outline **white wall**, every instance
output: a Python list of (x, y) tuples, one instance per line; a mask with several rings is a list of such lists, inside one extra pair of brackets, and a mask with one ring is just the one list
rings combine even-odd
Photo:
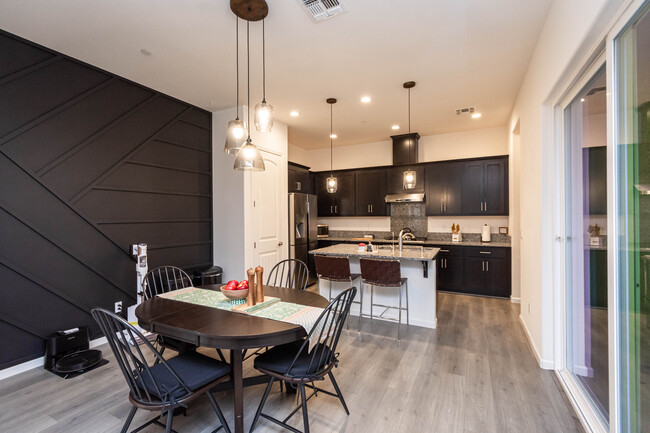
[[(419, 141), (419, 162), (425, 162), (509, 154), (507, 127), (498, 127), (457, 133), (426, 136), (421, 137)], [(347, 146), (333, 147), (333, 169), (345, 169), (388, 165), (392, 165), (392, 140)], [(311, 150), (304, 149), (293, 143), (289, 148), (289, 161), (309, 166), (312, 171), (322, 171), (330, 169), (330, 149), (326, 148)]]
[(554, 245), (553, 220), (556, 202), (553, 196), (555, 176), (554, 141), (555, 137), (553, 105), (574, 79), (588, 56), (602, 38), (604, 30), (613, 17), (614, 12), (624, 0), (555, 0), (551, 8), (512, 112), (508, 129), (513, 130), (518, 121), (520, 128), (520, 168), (521, 300), (521, 317), (541, 366), (547, 368), (554, 368), (554, 306), (560, 300), (554, 300), (553, 273), (553, 261)]

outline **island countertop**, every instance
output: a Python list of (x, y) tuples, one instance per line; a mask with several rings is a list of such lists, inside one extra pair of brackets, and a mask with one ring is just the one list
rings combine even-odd
[(310, 254), (315, 254), (336, 256), (359, 257), (382, 259), (393, 259), (413, 261), (427, 261), (434, 260), (439, 252), (441, 248), (422, 248), (414, 246), (404, 246), (401, 253), (396, 246), (394, 253), (390, 246), (381, 246), (375, 245), (376, 251), (371, 253), (365, 252), (359, 252), (357, 245), (345, 244), (338, 244), (309, 251)]

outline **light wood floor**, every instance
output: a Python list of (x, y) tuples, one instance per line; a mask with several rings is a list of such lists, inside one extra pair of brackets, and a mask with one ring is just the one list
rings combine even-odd
[[(518, 318), (519, 308), (510, 301), (448, 294), (439, 294), (438, 330), (412, 327), (397, 341), (395, 323), (363, 320), (361, 334), (356, 333), (357, 317), (350, 319), (350, 330), (344, 330), (339, 346), (341, 366), (334, 371), (352, 413), (348, 417), (336, 399), (322, 394), (309, 401), (311, 432), (353, 432), (366, 433), (397, 432), (486, 433), (583, 432), (552, 372), (539, 369), (529, 348)], [(31, 370), (0, 382), (0, 429), (4, 432), (118, 432), (130, 408), (127, 398), (126, 384), (107, 346), (102, 346), (110, 364), (73, 379), (65, 380), (40, 369)], [(179, 432), (208, 432), (216, 427), (216, 418), (206, 399), (200, 398), (189, 408), (187, 417), (175, 417), (174, 426)], [(281, 418), (293, 408), (294, 396), (280, 393), (278, 386), (271, 395), (266, 410)], [(245, 388), (246, 426), (247, 432), (264, 387), (260, 386)], [(232, 396), (228, 391), (214, 395), (232, 426)], [(278, 432), (283, 430), (262, 419), (255, 432)], [(151, 417), (151, 413), (138, 410), (132, 427)], [(296, 414), (291, 423), (302, 430), (302, 418)], [(150, 426), (145, 432), (161, 432), (160, 427)], [(248, 361), (249, 374), (252, 362)]]

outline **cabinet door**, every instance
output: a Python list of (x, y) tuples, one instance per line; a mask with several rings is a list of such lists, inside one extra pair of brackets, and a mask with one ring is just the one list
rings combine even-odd
[[(607, 211), (607, 198), (606, 151), (606, 147), (592, 147), (583, 149), (583, 159), (588, 158), (589, 175), (588, 178), (588, 189), (589, 211), (590, 215), (606, 215)], [(588, 155), (584, 155), (585, 151)]]
[(462, 292), (476, 294), (485, 294), (485, 265), (486, 261), (484, 258), (476, 257), (463, 257), (463, 282), (461, 290)]
[(510, 268), (508, 260), (502, 259), (489, 258), (485, 260), (486, 265), (485, 278), (486, 281), (485, 294), (490, 296), (503, 297), (510, 297), (511, 292), (510, 277)]
[(386, 180), (386, 174), (384, 169), (376, 170), (361, 170), (355, 173), (355, 196), (356, 204), (355, 208), (357, 216), (380, 216), (388, 214), (386, 211), (387, 207), (385, 202)]
[(300, 191), (297, 187), (297, 174), (296, 170), (295, 170), (290, 167), (288, 169), (288, 191), (289, 193), (294, 192), (300, 192)]
[(308, 193), (306, 194), (312, 193), (313, 189), (310, 184), (311, 183), (311, 179), (308, 171), (296, 171), (296, 187), (299, 187), (299, 191), (303, 193)]
[(349, 172), (344, 173), (334, 173), (338, 181), (336, 196), (336, 200), (334, 204), (335, 208), (335, 214), (338, 216), (355, 216), (355, 173)]
[(315, 187), (318, 200), (317, 201), (318, 216), (321, 217), (336, 215), (334, 206), (336, 202), (336, 194), (327, 193), (326, 180), (329, 175), (330, 174), (322, 173), (315, 176)]
[(447, 278), (446, 282), (448, 289), (446, 290), (457, 292), (462, 290), (464, 283), (463, 271), (464, 262), (464, 258), (459, 256), (450, 255), (446, 258), (445, 265), (445, 271), (447, 274)]
[(483, 199), (484, 195), (483, 191), (484, 173), (484, 166), (482, 161), (476, 161), (474, 162), (469, 162), (464, 164), (463, 182), (462, 191), (462, 213), (465, 215), (476, 215), (483, 214)]
[(484, 201), (483, 213), (490, 215), (504, 215), (508, 214), (508, 201), (506, 180), (507, 166), (506, 161), (502, 159), (496, 159), (494, 160), (488, 160), (484, 162), (484, 180), (483, 203)]
[[(425, 193), (425, 170), (423, 166), (411, 166), (405, 165), (403, 166), (386, 169), (387, 185), (386, 193), (389, 194), (412, 193)], [(403, 173), (408, 170), (416, 171), (416, 185), (414, 189), (410, 190), (405, 190), (403, 187)]]
[(463, 184), (464, 172), (464, 166), (460, 164), (449, 163), (444, 165), (444, 184), (445, 189), (444, 194), (444, 213), (447, 215), (462, 215)]
[(444, 168), (443, 164), (436, 164), (426, 165), (425, 172), (426, 195), (425, 198), (426, 202), (425, 206), (427, 216), (442, 215), (444, 214), (444, 195), (445, 191), (444, 178)]

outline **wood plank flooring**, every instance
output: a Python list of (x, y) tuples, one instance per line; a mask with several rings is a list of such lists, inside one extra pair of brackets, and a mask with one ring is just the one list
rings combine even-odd
[[(357, 317), (350, 318), (350, 330), (344, 330), (338, 349), (340, 353), (340, 366), (334, 372), (352, 414), (347, 416), (336, 398), (321, 394), (309, 401), (311, 432), (381, 433), (386, 432), (494, 433), (583, 432), (553, 372), (539, 370), (518, 319), (519, 306), (504, 300), (440, 293), (437, 330), (412, 326), (403, 330), (401, 342), (396, 339), (396, 323), (364, 320), (361, 334), (357, 333)], [(126, 384), (107, 346), (101, 346), (110, 364), (73, 379), (64, 380), (40, 368), (0, 381), (0, 431), (8, 432), (118, 432), (130, 409)], [(210, 432), (217, 426), (217, 420), (207, 400), (201, 397), (189, 408), (187, 417), (179, 416), (174, 419), (174, 428), (180, 432)], [(268, 400), (266, 411), (281, 418), (292, 410), (296, 402), (295, 396), (280, 392), (277, 385)], [(264, 387), (260, 386), (245, 388), (246, 428), (247, 432)], [(233, 405), (230, 391), (214, 394), (232, 428)], [(262, 418), (254, 432), (279, 432), (283, 430)], [(152, 417), (152, 413), (137, 411), (132, 428)], [(298, 413), (290, 424), (302, 430), (302, 417)], [(245, 374), (252, 374), (252, 360), (245, 364)], [(151, 425), (143, 432), (161, 432), (161, 428)], [(207, 355), (216, 356), (214, 351), (204, 350)], [(327, 381), (323, 387), (333, 389)]]

